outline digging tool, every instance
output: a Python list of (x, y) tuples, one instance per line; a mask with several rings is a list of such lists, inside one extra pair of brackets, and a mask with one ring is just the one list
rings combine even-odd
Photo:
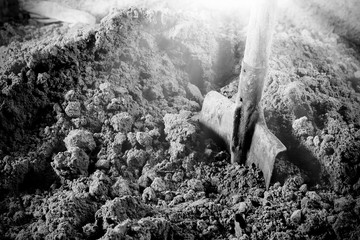
[(283, 175), (282, 169), (277, 169), (277, 166), (283, 166), (286, 148), (278, 138), (269, 131), (264, 118), (263, 109), (259, 105), (267, 72), (271, 45), (271, 40), (275, 22), (276, 0), (257, 0), (252, 8), (249, 23), (244, 56), (242, 63), (242, 67), (239, 81), (239, 85), (235, 103), (218, 93), (214, 91), (209, 92), (205, 97), (201, 112), (200, 121), (208, 128), (213, 131), (227, 143), (231, 154), (231, 162), (243, 163), (248, 165), (254, 163), (262, 170), (265, 180), (267, 189), (274, 175)]

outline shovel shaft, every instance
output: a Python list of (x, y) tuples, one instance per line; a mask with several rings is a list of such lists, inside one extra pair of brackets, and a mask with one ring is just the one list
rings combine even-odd
[(231, 162), (245, 163), (247, 157), (247, 153), (250, 148), (255, 125), (259, 118), (259, 111), (258, 107), (262, 94), (265, 79), (267, 71), (269, 58), (271, 47), (272, 34), (275, 23), (276, 4), (276, 0), (256, 0), (252, 8), (248, 29), (245, 50), (240, 77), (235, 109), (231, 147)]

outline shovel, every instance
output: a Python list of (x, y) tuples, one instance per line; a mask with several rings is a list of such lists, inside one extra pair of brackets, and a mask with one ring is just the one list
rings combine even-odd
[(249, 165), (254, 164), (258, 166), (262, 171), (265, 179), (267, 189), (272, 181), (278, 181), (277, 177), (286, 175), (284, 166), (286, 156), (285, 154), (286, 148), (278, 138), (269, 131), (264, 118), (263, 109), (259, 105), (267, 72), (269, 58), (271, 46), (271, 40), (275, 22), (276, 0), (256, 0), (251, 10), (251, 14), (248, 29), (244, 56), (240, 75), (238, 91), (235, 103), (217, 92), (213, 91), (209, 92), (205, 97), (200, 115), (200, 122), (208, 128), (213, 131), (226, 142), (231, 154), (231, 162)]

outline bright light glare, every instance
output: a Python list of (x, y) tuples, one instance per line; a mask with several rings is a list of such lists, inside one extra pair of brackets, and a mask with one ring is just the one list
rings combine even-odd
[(195, 0), (194, 2), (198, 4), (200, 8), (201, 7), (207, 9), (215, 10), (220, 11), (231, 11), (238, 8), (245, 8), (250, 9), (251, 5), (253, 1), (249, 0)]

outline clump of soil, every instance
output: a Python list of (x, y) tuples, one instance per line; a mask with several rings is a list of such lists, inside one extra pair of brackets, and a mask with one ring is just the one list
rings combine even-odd
[(266, 189), (261, 171), (254, 166), (230, 165), (228, 153), (217, 142), (205, 135), (197, 120), (204, 94), (214, 88), (231, 98), (235, 93), (245, 39), (240, 23), (219, 18), (211, 21), (191, 14), (133, 9), (111, 13), (95, 28), (52, 25), (40, 27), (18, 26), (0, 48), (0, 110), (0, 179), (1, 183), (0, 234), (5, 239), (213, 239), (329, 239), (359, 239), (360, 189), (360, 130), (359, 53), (335, 34), (326, 35), (280, 22), (275, 37), (268, 81), (262, 102), (268, 126), (288, 148), (289, 159), (303, 171), (305, 175), (289, 177), (283, 184), (277, 183)]

